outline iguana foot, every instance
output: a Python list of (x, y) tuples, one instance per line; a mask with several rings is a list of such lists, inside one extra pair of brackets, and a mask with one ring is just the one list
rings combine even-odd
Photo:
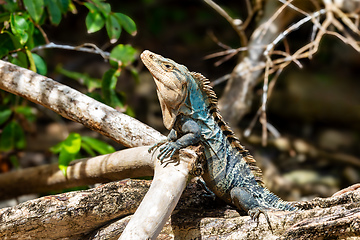
[(250, 192), (250, 191), (243, 187), (234, 187), (230, 192), (231, 199), (233, 204), (239, 209), (248, 210), (248, 213), (252, 220), (256, 220), (258, 226), (259, 222), (259, 217), (261, 213), (263, 213), (269, 225), (269, 229), (273, 232), (267, 212), (266, 213), (267, 208), (261, 206), (255, 197)]
[(175, 142), (167, 142), (161, 149), (160, 147), (160, 152), (158, 156), (156, 157), (160, 160), (161, 164), (165, 158), (171, 158), (175, 153), (177, 151), (181, 148), (181, 146)]
[(248, 213), (251, 218), (253, 221), (257, 221), (257, 227), (259, 223), (259, 218), (261, 213), (263, 213), (269, 226), (270, 231), (273, 233), (273, 232), (269, 218), (268, 213), (267, 215), (266, 209), (258, 207), (255, 208), (250, 210), (249, 209)]
[(165, 146), (161, 147), (159, 151), (160, 151), (157, 157), (160, 161), (162, 163), (165, 158), (171, 158), (175, 153), (177, 151), (181, 148), (181, 146), (175, 142), (172, 142), (166, 139), (164, 139), (155, 144), (148, 149), (149, 154), (150, 153), (160, 147), (160, 146), (165, 144)]
[(166, 139), (164, 139), (155, 144), (151, 146), (148, 150), (149, 154), (150, 153), (155, 150), (162, 145), (168, 142), (168, 140)]

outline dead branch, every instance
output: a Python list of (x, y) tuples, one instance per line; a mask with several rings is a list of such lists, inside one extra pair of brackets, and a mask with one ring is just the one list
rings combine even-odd
[(130, 239), (155, 239), (162, 229), (171, 214), (188, 182), (193, 177), (190, 173), (196, 168), (196, 162), (198, 158), (197, 154), (186, 149), (180, 150), (178, 163), (175, 165), (170, 163), (165, 167), (162, 166), (158, 160), (156, 162), (154, 179), (148, 192), (135, 213), (127, 225), (124, 231), (119, 239), (125, 240)]
[(149, 176), (153, 176), (154, 167), (154, 163), (152, 158), (152, 154), (148, 153), (148, 146), (123, 150), (110, 154), (75, 161), (70, 164), (67, 170), (67, 176), (65, 177), (58, 167), (57, 163), (28, 168), (6, 173), (0, 174), (0, 199), (7, 199), (31, 193), (42, 193), (74, 187), (83, 186), (99, 183), (103, 183), (128, 178)]
[[(45, 169), (49, 171), (44, 180), (45, 184), (40, 184), (44, 189), (49, 179), (52, 186), (68, 184), (72, 186), (83, 182), (81, 180), (93, 182), (103, 180), (109, 181), (109, 177), (122, 177), (134, 168), (143, 167), (147, 170), (138, 172), (143, 176), (149, 172), (155, 161), (155, 177), (153, 183), (154, 187), (150, 189), (133, 220), (127, 226), (123, 239), (131, 236), (135, 238), (139, 237), (144, 239), (155, 238), (162, 228), (177, 202), (188, 180), (197, 172), (198, 164), (197, 165), (198, 154), (186, 149), (180, 151), (179, 159), (174, 162), (169, 162), (164, 166), (159, 164), (156, 157), (158, 153), (148, 154), (148, 147), (130, 150), (128, 153), (135, 153), (134, 158), (125, 159), (125, 165), (120, 164), (120, 176), (108, 169), (115, 169), (118, 162), (108, 162), (111, 157), (115, 157), (114, 161), (121, 160), (129, 155), (120, 157), (116, 154), (78, 162), (68, 168), (69, 183), (67, 178), (59, 176), (59, 171), (54, 171), (54, 165)], [(0, 60), (0, 88), (13, 93), (40, 104), (60, 114), (65, 117), (80, 123), (128, 146), (135, 146), (154, 143), (162, 139), (162, 135), (148, 126), (86, 96), (68, 87), (30, 71)], [(29, 226), (37, 233), (42, 227), (40, 222)], [(12, 236), (12, 230), (7, 229), (3, 224), (4, 236)], [(148, 159), (139, 161), (140, 167), (136, 161), (137, 154)], [(24, 183), (23, 176), (17, 175), (17, 183)], [(31, 169), (31, 173), (39, 173), (39, 169)], [(87, 168), (91, 163), (95, 163), (95, 168)], [(8, 180), (5, 175), (4, 181)], [(150, 211), (155, 208), (156, 212)], [(143, 151), (137, 153), (139, 149)], [(33, 189), (40, 186), (36, 185)]]
[(28, 70), (4, 61), (0, 61), (0, 88), (4, 90), (20, 96), (26, 99), (39, 104), (54, 111), (64, 117), (79, 123), (112, 139), (117, 142), (121, 143), (125, 146), (132, 147), (147, 145), (151, 145), (159, 141), (164, 137), (157, 131), (135, 119), (127, 115), (121, 113), (112, 108), (93, 99), (69, 87), (61, 84), (49, 78), (40, 75)]
[[(264, 134), (263, 138), (266, 138), (267, 125), (266, 114), (266, 108), (268, 96), (267, 92), (270, 75), (287, 67), (290, 63), (294, 63), (301, 67), (300, 59), (305, 58), (311, 58), (318, 51), (320, 42), (325, 35), (332, 35), (354, 48), (356, 51), (360, 52), (360, 46), (356, 38), (360, 36), (358, 14), (360, 6), (359, 2), (351, 0), (347, 1), (343, 1), (339, 0), (335, 1), (330, 0), (306, 1), (280, 0), (282, 1), (266, 1), (265, 9), (265, 13), (258, 27), (254, 30), (247, 46), (242, 46), (236, 49), (227, 49), (221, 52), (209, 55), (208, 57), (224, 56), (222, 62), (228, 58), (242, 51), (247, 51), (247, 55), (243, 58), (234, 69), (228, 82), (221, 99), (219, 100), (219, 104), (223, 117), (232, 125), (236, 125), (239, 120), (247, 113), (252, 101), (251, 94), (254, 86), (258, 81), (260, 76), (264, 74), (264, 83), (262, 105), (260, 121), (263, 125)], [(313, 24), (313, 29), (310, 42), (304, 42), (304, 45), (294, 52), (290, 53), (287, 46), (285, 51), (276, 50), (277, 45), (281, 43), (285, 43), (287, 36), (307, 23)], [(295, 19), (300, 15), (305, 16), (294, 23)], [(306, 5), (313, 4), (310, 8)], [(333, 26), (337, 31), (332, 30)], [(312, 10), (315, 6), (316, 11)], [(225, 17), (226, 15), (220, 14)]]
[[(265, 65), (264, 55), (263, 54), (267, 45), (271, 43), (282, 30), (286, 26), (291, 22), (295, 13), (291, 12), (287, 13), (287, 17), (280, 20), (276, 19), (269, 24), (265, 24), (273, 15), (273, 9), (277, 6), (282, 6), (276, 1), (267, 1), (265, 7), (265, 13), (260, 22), (265, 25), (260, 25), (253, 33), (249, 41), (247, 46), (242, 46), (247, 48), (247, 54), (235, 67), (227, 84), (223, 94), (219, 102), (219, 108), (221, 109), (221, 113), (225, 120), (229, 122), (230, 125), (235, 126), (240, 119), (248, 112), (251, 105), (252, 94), (252, 90), (259, 78), (263, 73)], [(263, 34), (265, 30), (266, 34)]]
[[(1, 221), (0, 232), (0, 238), (9, 238), (23, 239), (27, 237), (34, 238), (49, 238), (53, 239), (64, 238), (77, 239), (81, 236), (88, 234), (112, 220), (132, 213), (138, 208), (122, 234), (120, 239), (153, 239), (157, 236), (175, 207), (187, 183), (192, 177), (192, 172), (197, 166), (198, 153), (188, 149), (181, 149), (178, 159), (173, 159), (164, 166), (156, 159), (158, 152), (146, 157), (156, 162), (154, 180), (139, 207), (141, 199), (135, 189), (128, 188), (124, 195), (117, 194), (119, 189), (115, 188), (115, 193), (106, 189), (98, 188), (86, 191), (68, 193), (61, 195), (44, 197), (26, 202), (13, 207), (0, 210), (0, 217)], [(108, 168), (116, 167), (115, 162), (104, 163), (100, 171), (104, 171)], [(133, 154), (140, 149), (147, 151), (147, 147), (130, 149)], [(74, 173), (81, 166), (73, 167)], [(114, 189), (112, 182), (108, 187)], [(147, 189), (141, 192), (142, 197)], [(116, 177), (108, 172), (108, 176)]]
[[(240, 216), (236, 210), (226, 207), (209, 207), (201, 200), (192, 204), (185, 204), (189, 199), (182, 197), (170, 220), (159, 235), (159, 239), (268, 239), (332, 239), (336, 238), (345, 239), (359, 239), (355, 237), (360, 235), (359, 221), (360, 211), (360, 192), (359, 188), (353, 187), (339, 195), (327, 198), (316, 198), (310, 201), (305, 201), (295, 204), (302, 210), (294, 212), (278, 211), (269, 211), (270, 222), (273, 228), (273, 233), (269, 230), (265, 218), (261, 215), (259, 225), (251, 220), (249, 216)], [(197, 197), (191, 196), (192, 199)]]
[(13, 207), (0, 209), (0, 217), (1, 221), (0, 228), (0, 239), (57, 239), (62, 238), (77, 239), (81, 239), (88, 234), (112, 220), (126, 216), (135, 212), (135, 211), (150, 186), (150, 181), (129, 180), (110, 183), (99, 187), (84, 191), (76, 192), (72, 192), (51, 196), (47, 196), (25, 202)]
[[(261, 215), (259, 225), (247, 216), (240, 216), (236, 210), (225, 206), (218, 206), (209, 199), (202, 196), (195, 183), (188, 186), (173, 213), (157, 239), (209, 239), (213, 238), (220, 239), (297, 239), (336, 238), (349, 239), (360, 234), (360, 230), (358, 222), (360, 211), (360, 189), (356, 185), (329, 198), (316, 198), (310, 201), (299, 202), (295, 205), (304, 210), (295, 212), (273, 211), (268, 212), (274, 233), (270, 232), (265, 218)], [(149, 182), (129, 180), (107, 184), (90, 190), (45, 197), (23, 203), (17, 206), (0, 210), (1, 223), (0, 232), (2, 238), (7, 239), (3, 229), (17, 231), (12, 239), (41, 238), (50, 238), (89, 239), (116, 239), (122, 232), (130, 218), (124, 216), (134, 211), (137, 205), (149, 186)], [(35, 229), (30, 227), (39, 224)], [(52, 211), (44, 211), (44, 209), (52, 209)], [(15, 219), (14, 215), (21, 215)], [(77, 208), (75, 202), (81, 207)], [(77, 228), (77, 232), (71, 230)]]

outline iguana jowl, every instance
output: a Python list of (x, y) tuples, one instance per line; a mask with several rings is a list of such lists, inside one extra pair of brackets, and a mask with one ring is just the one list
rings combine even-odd
[(167, 157), (171, 157), (177, 150), (199, 142), (204, 146), (204, 153), (206, 161), (203, 177), (208, 187), (219, 197), (228, 203), (247, 211), (252, 218), (256, 218), (263, 212), (268, 220), (265, 210), (269, 209), (290, 210), (297, 210), (290, 203), (283, 201), (263, 186), (261, 170), (256, 166), (256, 162), (235, 136), (233, 132), (223, 120), (217, 108), (217, 99), (208, 79), (198, 73), (190, 72), (186, 67), (171, 60), (146, 50), (141, 55), (141, 59), (152, 75), (157, 87), (157, 91), (163, 115), (163, 121), (166, 128), (171, 130), (166, 141), (159, 144), (165, 144), (160, 150), (158, 158), (162, 160)]

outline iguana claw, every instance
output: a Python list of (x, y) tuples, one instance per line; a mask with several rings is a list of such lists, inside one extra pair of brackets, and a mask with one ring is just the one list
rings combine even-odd
[(157, 157), (161, 162), (166, 158), (170, 157), (171, 158), (175, 153), (177, 151), (181, 148), (181, 146), (175, 142), (169, 142), (169, 140), (165, 139), (164, 139), (155, 144), (148, 149), (149, 154), (150, 153), (162, 145), (165, 144), (165, 146), (161, 148), (160, 147), (160, 152)]
[(248, 211), (248, 213), (252, 220), (257, 221), (257, 227), (259, 223), (259, 218), (261, 213), (263, 213), (269, 226), (270, 231), (271, 229), (272, 234), (273, 232), (269, 218), (269, 217), (265, 209), (258, 207), (257, 207), (253, 209)]
[(175, 153), (175, 152), (181, 148), (181, 146), (175, 142), (168, 142), (164, 147), (160, 148), (160, 152), (158, 156), (158, 159), (162, 162), (164, 159), (169, 157), (170, 159)]
[(155, 144), (151, 146), (148, 150), (149, 153), (151, 153), (151, 152), (159, 147), (164, 144), (168, 142), (168, 140), (166, 139), (164, 139)]

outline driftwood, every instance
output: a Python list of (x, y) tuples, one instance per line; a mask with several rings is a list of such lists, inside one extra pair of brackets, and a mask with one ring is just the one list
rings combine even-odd
[[(339, 193), (335, 196), (324, 199), (317, 198), (310, 201), (298, 202), (297, 206), (305, 210), (296, 212), (270, 211), (269, 215), (273, 231), (271, 232), (264, 217), (260, 217), (259, 225), (247, 216), (240, 216), (236, 210), (228, 207), (202, 196), (204, 192), (195, 182), (188, 185), (172, 215), (160, 233), (157, 239), (289, 239), (357, 239), (360, 234), (360, 190), (358, 185)], [(1, 239), (57, 239), (61, 238), (72, 239), (116, 239), (124, 230), (131, 217), (127, 215), (134, 213), (150, 185), (150, 181), (140, 180), (125, 180), (104, 185), (85, 191), (65, 193), (58, 195), (45, 197), (25, 202), (14, 207), (0, 210), (1, 221), (0, 232)]]

